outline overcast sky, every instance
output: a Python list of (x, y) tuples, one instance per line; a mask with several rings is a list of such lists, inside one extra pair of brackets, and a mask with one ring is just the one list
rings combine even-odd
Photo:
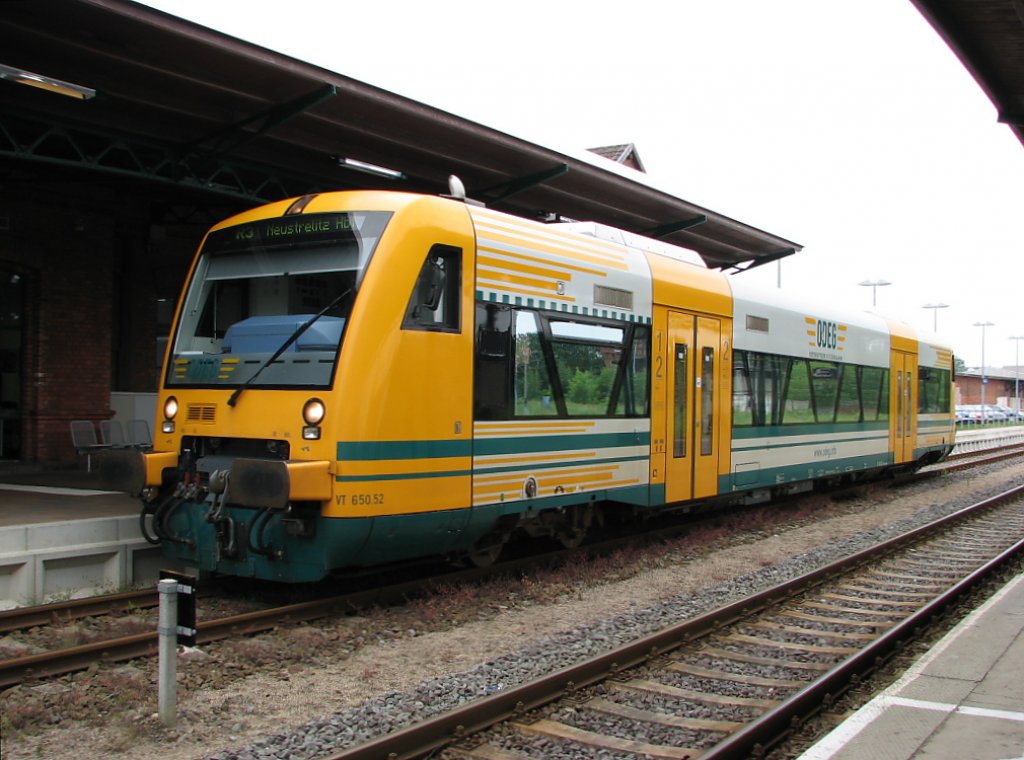
[[(971, 77), (908, 0), (862, 0), (854, 4), (811, 0), (675, 0), (633, 0), (627, 3), (523, 0), (505, 5), (457, 0), (432, 2), (289, 0), (285, 6), (238, 0), (151, 0), (148, 5), (560, 151), (632, 142), (656, 184), (689, 201), (803, 244), (805, 250), (781, 264), (782, 287), (796, 296), (809, 292), (858, 309), (871, 308), (872, 289), (857, 283), (884, 278), (893, 284), (877, 289), (878, 311), (929, 331), (936, 315), (939, 329), (969, 366), (981, 365), (982, 331), (975, 322), (994, 322), (985, 331), (985, 360), (990, 367), (1014, 364), (1016, 344), (1009, 336), (1024, 335), (1021, 219), (1024, 215), (1024, 150)], [(742, 275), (774, 288), (779, 272), (774, 264)], [(936, 312), (921, 307), (930, 302), (950, 305)]]

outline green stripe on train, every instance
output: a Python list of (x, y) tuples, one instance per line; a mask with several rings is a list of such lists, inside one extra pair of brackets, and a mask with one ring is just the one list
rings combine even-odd
[(719, 492), (724, 493), (761, 488), (809, 480), (817, 478), (865, 471), (890, 466), (894, 461), (892, 452), (871, 455), (839, 458), (816, 462), (805, 462), (799, 464), (746, 470), (741, 472), (735, 472), (719, 477)]
[(424, 479), (478, 475), (499, 475), (507, 473), (561, 469), (576, 467), (633, 462), (648, 462), (648, 456), (619, 457), (553, 462), (535, 462), (513, 466), (487, 467), (478, 463), (474, 470), (459, 470), (428, 472), (396, 472), (347, 476), (336, 476), (336, 482), (362, 482)]
[(407, 460), (531, 453), (572, 450), (589, 450), (638, 446), (650, 446), (650, 433), (646, 431), (625, 433), (608, 433), (490, 438), (478, 438), (474, 440), (376, 441), (368, 442), (339, 442), (337, 446), (337, 457), (339, 461)]
[(732, 432), (733, 440), (742, 439), (781, 437), (788, 437), (804, 435), (818, 435), (867, 432), (888, 431), (890, 423), (886, 420), (868, 422), (834, 423), (808, 424), (804, 423), (764, 426), (734, 426)]

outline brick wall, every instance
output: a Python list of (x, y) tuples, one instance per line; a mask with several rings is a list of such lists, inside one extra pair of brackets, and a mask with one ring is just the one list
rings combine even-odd
[[(111, 417), (110, 391), (156, 392), (159, 381), (157, 338), (168, 333), (171, 310), (182, 286), (198, 242), (213, 220), (229, 213), (211, 210), (193, 217), (164, 220), (154, 201), (145, 195), (127, 197), (101, 185), (53, 183), (36, 187), (20, 186), (17, 197), (0, 185), (0, 267), (26, 278), (26, 291), (21, 363), (21, 460), (52, 465), (72, 465), (82, 462), (71, 445), (70, 422), (81, 418), (98, 422)], [(158, 299), (168, 299), (161, 308)]]
[[(981, 376), (958, 375), (956, 379), (957, 395), (957, 404), (982, 404), (981, 393)], [(985, 404), (997, 404), (999, 398), (1012, 397), (1014, 393), (1014, 381), (1011, 379), (987, 377), (988, 382), (985, 389)]]
[(22, 458), (31, 461), (71, 463), (76, 458), (70, 442), (69, 423), (72, 419), (106, 419), (110, 414), (111, 362), (111, 252), (113, 248), (113, 222), (95, 206), (90, 209), (28, 201), (4, 204), (4, 211), (9, 220), (9, 229), (0, 235), (0, 263), (27, 277), (22, 365)]

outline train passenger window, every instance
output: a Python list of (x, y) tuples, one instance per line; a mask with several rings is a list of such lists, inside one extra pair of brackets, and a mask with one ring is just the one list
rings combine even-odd
[(621, 364), (626, 326), (615, 326), (584, 321), (550, 318), (547, 322), (551, 337), (550, 346), (565, 403), (566, 413), (570, 416), (602, 417), (614, 414), (613, 392)]
[(673, 453), (675, 458), (682, 458), (687, 456), (687, 435), (689, 426), (687, 420), (688, 378), (688, 345), (676, 343), (675, 348), (674, 377), (674, 397), (673, 401), (674, 413), (674, 421), (673, 425), (674, 435)]
[(511, 340), (512, 309), (503, 305), (478, 303), (476, 309), (476, 345), (474, 375), (474, 420), (502, 420), (511, 418), (512, 383)]
[(813, 360), (809, 362), (812, 387), (812, 399), (814, 410), (814, 420), (819, 423), (830, 423), (835, 420), (839, 380), (839, 368), (834, 362), (817, 361)]
[(784, 381), (788, 378), (790, 364), (794, 360), (781, 356), (738, 350), (734, 354), (733, 399), (733, 427), (776, 425), (782, 424), (782, 413), (785, 407)]
[(568, 316), (531, 309), (515, 309), (505, 304), (479, 302), (476, 306), (476, 345), (474, 391), (474, 415), (477, 420), (511, 419), (515, 417), (617, 417), (645, 416), (649, 414), (649, 381), (650, 327)]
[(514, 387), (514, 415), (519, 416), (548, 416), (557, 415), (558, 411), (554, 401), (551, 382), (541, 342), (541, 335), (537, 321), (537, 313), (530, 311), (516, 311), (515, 316)]
[(851, 365), (839, 365), (840, 376), (836, 418), (836, 422), (860, 422), (864, 419), (861, 404), (860, 381), (863, 368)]
[(862, 393), (865, 421), (882, 421), (888, 419), (889, 390), (888, 385), (888, 370), (880, 367), (862, 367)]
[(633, 328), (630, 353), (625, 359), (626, 363), (619, 384), (613, 391), (614, 404), (616, 416), (648, 416), (649, 362), (650, 328), (637, 325)]
[(928, 367), (920, 367), (918, 373), (918, 413), (923, 414), (946, 413), (950, 412), (950, 403), (951, 371)]
[(710, 347), (704, 347), (702, 351), (701, 390), (701, 408), (702, 412), (701, 429), (701, 455), (707, 456), (713, 453), (714, 427), (714, 349)]
[(437, 244), (432, 247), (427, 255), (409, 300), (402, 329), (450, 332), (459, 332), (461, 328), (461, 266), (462, 252), (459, 248)]
[(790, 367), (792, 360), (786, 357), (760, 354), (751, 354), (752, 371), (755, 392), (754, 425), (779, 425), (783, 423), (786, 406), (786, 393)]
[(811, 424), (852, 423), (888, 420), (888, 369), (813, 360), (799, 359), (736, 349), (734, 353), (733, 386), (733, 426), (773, 426), (783, 424)]
[(812, 388), (810, 380), (807, 361), (802, 359), (791, 359), (790, 364), (787, 383), (783, 394), (785, 400), (779, 415), (780, 423), (791, 424), (806, 424), (815, 422)]
[(751, 385), (751, 376), (747, 351), (735, 350), (733, 356), (732, 411), (732, 423), (734, 427), (745, 427), (753, 424), (753, 397)]

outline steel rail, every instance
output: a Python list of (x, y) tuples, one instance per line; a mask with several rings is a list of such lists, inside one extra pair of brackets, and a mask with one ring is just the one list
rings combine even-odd
[(1020, 456), (1024, 453), (1024, 447), (1019, 444), (1014, 444), (1010, 446), (976, 452), (971, 452), (948, 457), (941, 462), (927, 466), (918, 472), (924, 475), (936, 473), (958, 471), (995, 463)]
[[(372, 604), (387, 604), (402, 601), (415, 594), (423, 593), (425, 586), (422, 579), (363, 591), (230, 616), (214, 620), (197, 622), (197, 644), (205, 644), (232, 636), (251, 634), (268, 630), (282, 624), (314, 619), (339, 612), (348, 612), (364, 609)], [(87, 668), (94, 663), (122, 661), (156, 654), (158, 637), (156, 630), (33, 655), (28, 655), (0, 662), (0, 690), (31, 679), (52, 677)], [(456, 573), (438, 579), (427, 585), (438, 585), (462, 574)]]
[(728, 760), (761, 756), (764, 747), (782, 742), (795, 726), (814, 715), (833, 699), (840, 696), (860, 677), (874, 671), (908, 640), (913, 640), (915, 631), (962, 596), (973, 590), (1008, 563), (1024, 555), (1024, 538), (1016, 543), (959, 581), (914, 613), (884, 633), (877, 639), (801, 690), (718, 744), (702, 753), (701, 760)]
[(145, 589), (64, 601), (0, 611), (0, 634), (37, 626), (52, 624), (55, 620), (64, 621), (125, 610), (132, 607), (143, 608), (155, 607), (158, 603), (157, 595), (154, 589)]
[[(262, 610), (197, 623), (197, 644), (205, 644), (226, 638), (263, 632), (283, 624), (312, 620), (332, 614), (357, 612), (373, 605), (395, 605), (430, 591), (437, 591), (445, 586), (507, 574), (537, 563), (538, 557), (527, 557), (486, 568), (475, 568), (453, 572), (425, 580), (420, 579)], [(29, 680), (55, 677), (87, 668), (98, 662), (115, 662), (156, 655), (158, 636), (156, 630), (0, 661), (0, 690)], [(66, 608), (59, 604), (33, 608), (32, 613), (45, 623), (50, 623)], [(541, 557), (542, 562), (557, 561), (573, 554), (572, 550), (559, 550)], [(97, 604), (102, 603), (103, 597), (96, 599)]]
[[(772, 588), (645, 637), (612, 651), (586, 660), (529, 682), (508, 689), (338, 753), (324, 760), (411, 760), (446, 746), (463, 737), (515, 717), (665, 654), (708, 633), (715, 631), (861, 565), (886, 553), (915, 542), (951, 524), (988, 508), (1024, 495), (1024, 484), (957, 511), (924, 526), (914, 529), (843, 559), (804, 574)], [(763, 736), (778, 727), (772, 719), (749, 731), (744, 746), (752, 746), (749, 739), (763, 742)], [(808, 687), (798, 704), (802, 710), (817, 692)], [(902, 624), (898, 630), (906, 632), (908, 627)], [(836, 667), (846, 673), (845, 665)]]

